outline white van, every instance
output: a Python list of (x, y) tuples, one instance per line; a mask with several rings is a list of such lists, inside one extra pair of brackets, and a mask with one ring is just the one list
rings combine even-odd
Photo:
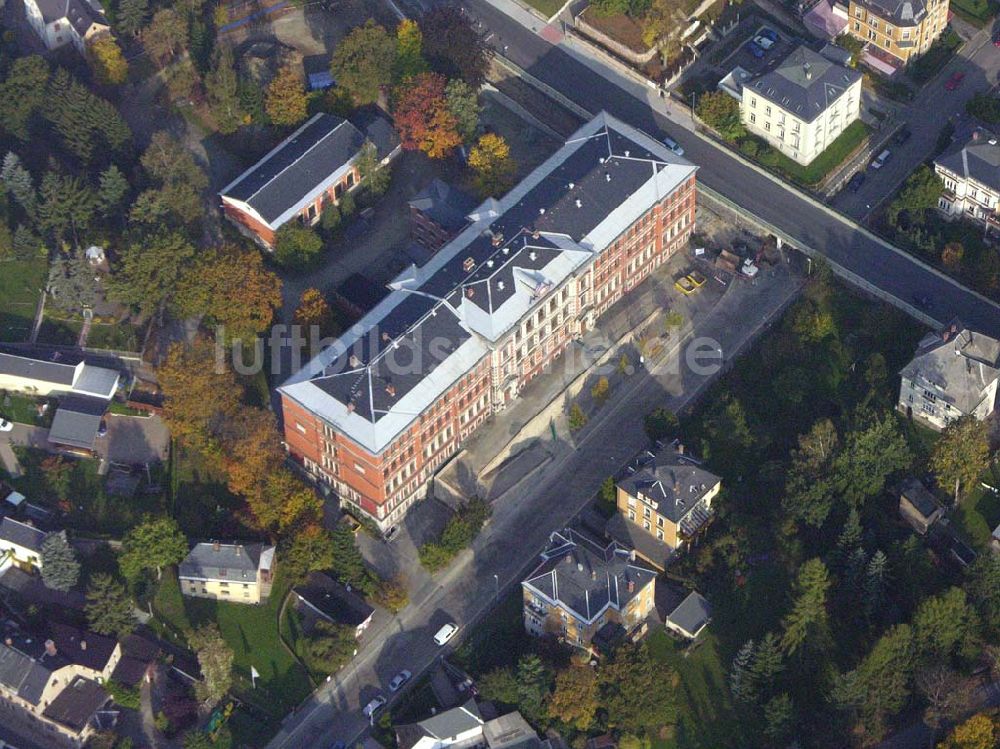
[(458, 626), (454, 623), (448, 623), (441, 627), (441, 629), (435, 634), (434, 639), (435, 643), (439, 646), (444, 646), (455, 634), (458, 630)]
[(877, 170), (881, 168), (889, 159), (891, 155), (890, 150), (884, 150), (872, 161), (871, 166), (872, 169)]

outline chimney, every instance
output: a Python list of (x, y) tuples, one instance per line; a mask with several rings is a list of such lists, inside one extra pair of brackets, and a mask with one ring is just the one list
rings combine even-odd
[(978, 129), (973, 131), (972, 138), (973, 141), (978, 141), (980, 138), (980, 133)]
[[(57, 653), (57, 649), (55, 644), (53, 640), (49, 639), (45, 641), (45, 651), (47, 655), (54, 657)], [(11, 638), (7, 638), (6, 642), (8, 646), (12, 645), (12, 641)]]
[(391, 337), (387, 331), (383, 331), (381, 334), (381, 340), (385, 342), (390, 341)]
[(361, 362), (357, 355), (352, 353), (349, 358), (349, 363), (352, 368), (356, 368), (360, 366)]
[(242, 550), (242, 546), (237, 544), (234, 548), (235, 557), (236, 556), (241, 556)]
[(583, 564), (578, 562), (577, 564), (577, 568), (578, 572), (582, 572), (584, 571), (584, 567)]
[(685, 449), (684, 445), (682, 444), (678, 444), (676, 450), (679, 455), (684, 455)]
[(576, 199), (575, 202), (575, 204), (577, 208), (581, 208), (582, 206), (582, 202), (580, 199)]
[(392, 383), (388, 383), (385, 387), (386, 393), (391, 397), (395, 397), (396, 393), (395, 387)]
[(591, 580), (596, 580), (597, 578), (597, 574), (596, 570), (592, 570), (591, 573)]
[(807, 80), (811, 80), (812, 76), (810, 64), (806, 61), (803, 65), (803, 69)]
[(87, 650), (87, 643), (85, 639), (81, 639), (80, 644), (80, 648), (83, 652)]
[(353, 413), (355, 410), (355, 405), (353, 401), (349, 401), (346, 407), (348, 412), (349, 413)]
[(630, 579), (627, 584), (627, 591), (632, 594), (635, 590), (635, 583), (634, 581)]
[(220, 542), (216, 541), (217, 542), (213, 542), (212, 547), (213, 552), (219, 552), (221, 548)]
[(11, 637), (6, 637), (5, 640), (5, 644), (8, 648), (13, 646), (13, 641)]

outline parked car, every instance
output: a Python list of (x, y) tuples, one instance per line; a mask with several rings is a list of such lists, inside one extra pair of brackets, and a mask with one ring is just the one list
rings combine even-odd
[(9, 421), (0, 418), (0, 432), (11, 432), (13, 428), (13, 424)]
[(396, 692), (405, 684), (409, 681), (412, 675), (409, 670), (403, 670), (394, 677), (389, 684), (389, 688), (391, 692)]
[(966, 74), (962, 71), (957, 71), (952, 74), (945, 84), (945, 89), (948, 91), (953, 91), (957, 89), (964, 79)]
[(97, 436), (102, 437), (107, 435), (108, 428), (106, 420), (102, 419), (100, 422), (97, 432)]
[(757, 45), (762, 48), (765, 52), (771, 49), (774, 45), (775, 41), (761, 34), (755, 37), (752, 41)]
[(994, 34), (993, 38), (993, 42), (994, 46), (999, 47), (1000, 47), (1000, 31), (999, 31)]
[(752, 40), (746, 44), (746, 48), (754, 58), (760, 59), (765, 56), (765, 50), (757, 44)]
[(383, 535), (383, 538), (386, 543), (391, 543), (397, 536), (399, 532), (399, 526), (392, 526), (388, 529), (387, 529)]
[(768, 28), (764, 28), (759, 32), (759, 36), (764, 37), (772, 42), (777, 42), (779, 37), (776, 31), (772, 29)]
[(896, 134), (894, 137), (894, 141), (897, 145), (901, 145), (905, 143), (911, 138), (912, 132), (906, 127), (902, 127)]
[(363, 712), (366, 718), (370, 718), (380, 709), (385, 705), (387, 701), (385, 697), (380, 694), (375, 697), (363, 708)]
[(891, 155), (891, 151), (887, 149), (881, 152), (871, 163), (871, 168), (875, 170), (881, 169), (889, 159)]
[(859, 191), (865, 180), (865, 172), (856, 172), (850, 179), (847, 184), (847, 189), (852, 192), (855, 193)]
[(458, 630), (457, 624), (450, 622), (441, 627), (434, 637), (434, 642), (439, 646), (444, 646), (455, 634)]
[(684, 150), (675, 140), (670, 137), (666, 137), (663, 141), (664, 145), (678, 156), (684, 156)]

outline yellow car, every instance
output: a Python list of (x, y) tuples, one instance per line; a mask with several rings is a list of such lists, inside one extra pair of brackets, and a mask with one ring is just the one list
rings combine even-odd
[(704, 284), (707, 280), (705, 276), (696, 270), (691, 270), (686, 277), (694, 286), (696, 288), (698, 288)]
[(697, 288), (687, 276), (679, 277), (675, 282), (674, 287), (683, 294), (688, 295), (694, 292)]

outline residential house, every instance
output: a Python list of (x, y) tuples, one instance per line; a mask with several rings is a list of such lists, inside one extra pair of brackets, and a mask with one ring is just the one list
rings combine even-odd
[(475, 209), (477, 202), (473, 197), (435, 177), (428, 185), (409, 201), (412, 237), (421, 245), (432, 251), (438, 250), (453, 238), (470, 223), (469, 215)]
[(108, 402), (100, 398), (73, 394), (61, 399), (53, 419), (48, 435), (48, 440), (51, 444), (89, 453), (93, 452)]
[(809, 164), (843, 133), (848, 126), (860, 117), (862, 76), (859, 71), (839, 65), (805, 46), (799, 46), (775, 66), (743, 83), (743, 93), (740, 106), (741, 120), (749, 132), (761, 137), (773, 147), (800, 164)]
[(324, 574), (314, 572), (309, 575), (305, 584), (296, 586), (293, 590), (299, 610), (325, 620), (353, 628), (356, 637), (360, 637), (371, 622), (375, 610), (364, 599), (352, 590)]
[(399, 749), (470, 749), (474, 748), (495, 749), (541, 749), (543, 743), (521, 714), (517, 711), (486, 720), (474, 699), (470, 699), (462, 705), (433, 715), (422, 721), (394, 726)]
[(270, 251), (274, 248), (275, 232), (288, 221), (295, 219), (309, 225), (317, 224), (325, 207), (339, 204), (344, 194), (356, 188), (362, 180), (356, 162), (364, 145), (369, 142), (374, 144), (379, 162), (384, 165), (399, 152), (399, 140), (383, 115), (365, 110), (356, 117), (358, 125), (328, 113), (317, 113), (258, 162), (222, 190), (220, 196), (224, 214), (242, 232)]
[(551, 533), (549, 545), (541, 555), (542, 561), (522, 584), (524, 624), (528, 633), (534, 635), (552, 634), (577, 647), (590, 649), (595, 634), (609, 623), (621, 625), (629, 634), (642, 628), (648, 615), (654, 610), (654, 599), (656, 572), (636, 561), (634, 552), (614, 542), (604, 547), (571, 530)]
[(665, 619), (665, 624), (668, 629), (688, 639), (695, 640), (711, 620), (711, 607), (708, 601), (696, 591), (692, 591)]
[(1000, 218), (997, 214), (1000, 207), (1000, 148), (996, 134), (984, 128), (976, 127), (967, 140), (955, 142), (934, 159), (934, 168), (944, 185), (944, 191), (938, 199), (938, 208), (947, 218), (966, 218), (982, 225), (989, 229), (1000, 229)]
[(22, 393), (34, 396), (58, 396), (74, 394), (109, 400), (115, 395), (120, 379), (119, 371), (91, 364), (83, 357), (71, 353), (57, 352), (45, 358), (16, 353), (0, 352), (0, 390)]
[(913, 528), (920, 536), (926, 534), (932, 525), (944, 515), (944, 508), (920, 480), (913, 478), (908, 478), (903, 483), (900, 490), (899, 507), (900, 514)]
[(632, 472), (616, 484), (617, 514), (608, 522), (607, 533), (617, 541), (635, 550), (638, 555), (659, 569), (664, 570), (671, 556), (702, 529), (712, 516), (712, 502), (721, 489), (721, 479), (702, 467), (700, 462), (685, 453), (683, 445), (669, 445), (657, 454), (647, 452), (630, 468)]
[(109, 33), (110, 27), (102, 6), (97, 0), (24, 0), (25, 16), (30, 25), (49, 51), (71, 44), (82, 54), (88, 41), (104, 33)]
[(8, 630), (0, 647), (0, 712), (13, 724), (19, 724), (38, 736), (40, 742), (59, 746), (82, 747), (98, 727), (101, 713), (112, 699), (101, 686), (113, 673), (121, 657), (121, 647), (115, 640), (64, 625), (51, 625), (48, 640)]
[(695, 223), (695, 167), (644, 133), (604, 113), (581, 127), (567, 143), (501, 199), (487, 199), (470, 214), (471, 224), (423, 265), (406, 268), (390, 285), (392, 292), (354, 326), (280, 386), (286, 445), (291, 455), (320, 484), (330, 487), (352, 513), (363, 515), (383, 530), (399, 523), (408, 508), (425, 495), (433, 475), (490, 416), (515, 400), (523, 387), (555, 361), (575, 339), (592, 329), (601, 315), (677, 251), (682, 252)]
[(247, 604), (258, 604), (269, 596), (273, 580), (275, 561), (275, 547), (257, 543), (229, 543), (212, 542), (196, 544), (177, 568), (182, 595)]
[(0, 572), (4, 571), (8, 566), (15, 565), (27, 571), (34, 570), (40, 572), (42, 565), (41, 547), (48, 534), (29, 524), (10, 517), (3, 517), (0, 521)]
[(1000, 366), (1000, 341), (966, 327), (956, 320), (949, 324), (939, 333), (930, 333), (920, 341), (915, 357), (902, 369), (898, 409), (937, 430), (942, 430), (951, 422), (963, 416), (971, 415), (980, 420), (987, 418), (994, 410)]
[(848, 14), (849, 18), (848, 33), (866, 43), (861, 60), (871, 67), (890, 76), (916, 57), (925, 53), (944, 31), (948, 22), (949, 0), (849, 0)]

